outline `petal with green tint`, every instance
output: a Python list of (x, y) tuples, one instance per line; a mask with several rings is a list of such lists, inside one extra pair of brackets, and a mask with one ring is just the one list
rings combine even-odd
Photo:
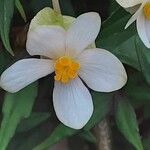
[(39, 12), (37, 14), (32, 20), (30, 26), (29, 30), (32, 30), (41, 25), (57, 25), (61, 26), (66, 29), (68, 29), (68, 28), (72, 23), (75, 19), (75, 18), (68, 16), (63, 16), (60, 14), (59, 14), (49, 7), (47, 7), (43, 9)]

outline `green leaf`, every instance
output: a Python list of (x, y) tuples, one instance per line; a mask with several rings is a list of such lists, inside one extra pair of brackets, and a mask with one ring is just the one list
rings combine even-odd
[(109, 112), (111, 107), (113, 97), (113, 93), (105, 94), (107, 93), (92, 92), (92, 96), (94, 104), (94, 111), (92, 116), (90, 120), (84, 128), (84, 130), (88, 131), (89, 130), (102, 120)]
[[(102, 37), (102, 39), (108, 37), (113, 34), (119, 32), (126, 30), (124, 29), (125, 25), (129, 18), (129, 14), (123, 9), (122, 8), (118, 8), (113, 11), (115, 12), (111, 12), (113, 13), (108, 17), (109, 18), (105, 20), (102, 25), (102, 30), (99, 37), (101, 40), (101, 35)], [(115, 30), (110, 30), (112, 28)]]
[(143, 150), (143, 148), (141, 140), (139, 133), (138, 125), (137, 122), (135, 113), (133, 108), (127, 100), (126, 98), (119, 96), (115, 97), (117, 98), (116, 111), (115, 115), (116, 119), (116, 123), (118, 128), (128, 141), (138, 150)]
[(23, 7), (20, 1), (21, 0), (15, 0), (15, 4), (22, 18), (23, 18), (26, 23), (27, 20), (26, 15)]
[(19, 92), (14, 94), (8, 93), (6, 94), (5, 99), (3, 106), (2, 113), (3, 111), (3, 119), (1, 124), (0, 135), (0, 149), (2, 150), (6, 150), (6, 148), (9, 142), (15, 133), (17, 126), (22, 119), (25, 118), (29, 117), (30, 114), (32, 110), (32, 107), (34, 103), (35, 98), (37, 94), (37, 91), (36, 84), (32, 84)]
[(140, 65), (141, 70), (148, 84), (150, 84), (150, 66), (149, 68), (150, 64), (150, 49), (146, 48), (142, 42), (139, 38), (140, 37), (136, 37), (135, 41), (136, 49), (137, 54), (139, 63)]
[(9, 144), (7, 148), (7, 150), (33, 150), (34, 147), (42, 142), (46, 138), (50, 135), (52, 131), (51, 132), (52, 128), (52, 120), (54, 119), (48, 119), (37, 126), (26, 132), (17, 132)]
[(119, 7), (119, 5), (116, 1), (112, 0), (110, 1), (109, 12), (110, 13), (111, 13)]
[(15, 0), (0, 0), (0, 30), (1, 38), (5, 47), (10, 54), (13, 55), (14, 55), (14, 54), (10, 45), (9, 36), (10, 27), (12, 16), (13, 18), (14, 6)]
[(12, 58), (11, 56), (10, 58), (11, 54), (10, 56), (8, 52), (3, 50), (4, 49), (0, 49), (0, 65), (1, 63), (0, 68), (0, 74), (2, 74), (2, 73), (6, 68), (6, 64), (10, 63)]
[(149, 101), (150, 97), (150, 92), (149, 94), (150, 88), (146, 86), (142, 86), (141, 84), (141, 86), (137, 85), (132, 85), (131, 87), (127, 87), (129, 88), (125, 90), (127, 90), (127, 95), (131, 96), (129, 97), (135, 98), (136, 101), (143, 101), (143, 104), (145, 101)]
[(145, 102), (149, 102), (150, 96), (149, 90), (150, 88), (148, 84), (146, 82), (144, 78), (142, 73), (138, 71), (134, 72), (136, 71), (132, 72), (134, 71), (128, 73), (128, 82), (126, 86), (124, 88), (126, 95), (131, 98), (130, 102), (131, 101), (135, 103), (139, 102), (139, 103), (143, 105)]
[(135, 37), (137, 34), (135, 27), (135, 25), (133, 24), (127, 29), (125, 30), (124, 28), (130, 16), (126, 11), (120, 8), (119, 8), (104, 22), (102, 26), (102, 30), (99, 35), (96, 42), (97, 47), (103, 48), (110, 51), (111, 52), (115, 55), (124, 63), (139, 70), (140, 70), (140, 66), (138, 60), (136, 51), (135, 46)]
[(94, 135), (89, 131), (86, 131), (79, 133), (78, 137), (79, 136), (87, 141), (92, 143), (96, 143), (96, 139)]
[(21, 122), (18, 127), (17, 130), (17, 132), (25, 132), (37, 126), (41, 123), (46, 120), (51, 116), (49, 115), (51, 114), (47, 113), (42, 112), (44, 113), (37, 112), (39, 113), (32, 113), (29, 118), (25, 119), (22, 121)]
[(144, 150), (149, 150), (150, 142), (150, 136), (148, 137), (147, 138), (143, 140)]
[(38, 145), (34, 148), (32, 149), (35, 150), (43, 150), (48, 148), (56, 143), (62, 139), (68, 136), (70, 136), (76, 133), (78, 130), (75, 130), (67, 127), (62, 124), (59, 124), (54, 130), (50, 136), (51, 137), (49, 137), (43, 142), (39, 145)]
[(150, 111), (149, 110), (150, 106), (150, 102), (149, 100), (147, 104), (145, 104), (144, 109), (144, 113), (143, 111), (144, 115), (144, 119), (146, 120), (147, 118), (147, 121), (150, 117)]

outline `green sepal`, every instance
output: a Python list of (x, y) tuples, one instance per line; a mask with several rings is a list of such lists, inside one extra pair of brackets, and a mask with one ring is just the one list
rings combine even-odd
[(57, 25), (63, 27), (64, 29), (68, 29), (69, 27), (75, 19), (74, 17), (68, 16), (64, 16), (56, 12), (52, 9), (49, 7), (45, 7), (45, 8), (38, 12), (37, 14), (32, 20), (30, 24), (29, 31), (32, 30), (33, 30), (39, 26), (44, 25)]

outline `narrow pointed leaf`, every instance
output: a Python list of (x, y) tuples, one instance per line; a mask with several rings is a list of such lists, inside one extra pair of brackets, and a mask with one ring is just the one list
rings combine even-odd
[(125, 137), (136, 149), (137, 150), (143, 150), (143, 148), (140, 135), (139, 133), (138, 124), (137, 122), (135, 113), (133, 108), (127, 100), (126, 98), (119, 96), (117, 96), (117, 98), (116, 111), (115, 118), (116, 116), (116, 122), (117, 126), (120, 131)]
[(16, 7), (18, 10), (21, 16), (24, 20), (26, 23), (27, 20), (25, 12), (23, 7), (20, 1), (21, 0), (15, 0), (15, 3)]
[(6, 49), (11, 55), (15, 55), (14, 54), (11, 47), (9, 39), (9, 35), (11, 20), (13, 16), (14, 8), (14, 6), (15, 0), (0, 0), (0, 30), (1, 38)]

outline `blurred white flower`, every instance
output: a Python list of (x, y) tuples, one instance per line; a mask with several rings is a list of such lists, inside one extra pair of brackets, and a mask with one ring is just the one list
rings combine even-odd
[[(130, 10), (134, 10), (135, 12), (134, 14), (130, 19), (127, 24), (125, 28), (126, 28), (131, 25), (135, 20), (136, 22), (136, 23), (138, 34), (141, 39), (145, 45), (146, 47), (150, 48), (150, 0), (116, 0), (120, 5), (128, 10), (128, 9)], [(134, 6), (139, 6), (137, 7)]]
[(57, 116), (62, 123), (72, 128), (79, 129), (83, 127), (89, 120), (93, 112), (93, 105), (92, 98), (90, 93), (82, 81), (82, 80), (92, 89), (96, 91), (105, 92), (111, 92), (119, 89), (123, 87), (127, 81), (127, 77), (126, 72), (122, 64), (114, 55), (107, 51), (103, 49), (96, 48), (92, 49), (87, 49), (88, 46), (92, 44), (95, 40), (99, 32), (101, 24), (100, 16), (97, 13), (91, 12), (79, 16), (73, 23), (66, 32), (62, 27), (58, 26), (50, 26), (42, 25), (38, 27), (34, 30), (29, 31), (27, 39), (26, 48), (30, 55), (36, 55), (45, 56), (40, 59), (32, 58), (20, 60), (7, 69), (1, 76), (0, 82), (2, 87), (7, 91), (12, 92), (16, 92), (20, 90), (31, 83), (43, 77), (55, 72), (55, 77), (54, 75), (55, 82), (53, 94), (53, 102), (55, 111)]

